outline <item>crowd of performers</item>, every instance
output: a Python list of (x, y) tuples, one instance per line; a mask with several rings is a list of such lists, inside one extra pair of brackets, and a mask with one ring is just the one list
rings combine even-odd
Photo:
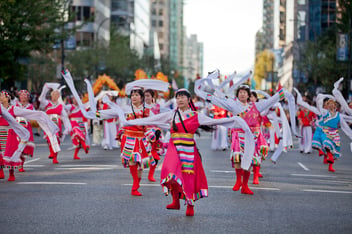
[[(106, 150), (120, 148), (121, 165), (129, 169), (133, 182), (130, 195), (143, 196), (139, 189), (144, 169), (149, 169), (148, 180), (152, 182), (157, 181), (154, 174), (158, 164), (163, 157), (160, 176), (160, 183), (165, 194), (171, 194), (172, 202), (165, 207), (169, 209), (180, 209), (180, 198), (187, 204), (186, 215), (193, 216), (195, 201), (208, 196), (208, 185), (201, 158), (195, 139), (200, 130), (212, 132), (211, 150), (230, 150), (230, 158), (229, 162), (234, 169), (236, 178), (232, 189), (251, 196), (254, 192), (248, 187), (251, 171), (253, 171), (253, 184), (259, 184), (262, 176), (260, 172), (262, 163), (272, 150), (271, 161), (276, 163), (280, 155), (293, 147), (293, 135), (299, 138), (299, 149), (301, 153), (310, 154), (315, 148), (323, 158), (330, 172), (336, 172), (332, 165), (341, 156), (339, 130), (341, 128), (351, 140), (352, 132), (347, 122), (352, 121), (352, 111), (339, 90), (341, 79), (335, 83), (332, 95), (318, 94), (315, 106), (295, 89), (294, 95), (281, 87), (273, 96), (259, 90), (252, 90), (244, 83), (250, 74), (246, 74), (226, 89), (223, 88), (234, 79), (234, 73), (219, 85), (216, 81), (220, 75), (218, 69), (206, 77), (196, 81), (194, 91), (198, 99), (192, 98), (189, 89), (180, 89), (175, 92), (175, 97), (167, 102), (160, 103), (155, 100), (158, 93), (167, 91), (169, 84), (158, 80), (138, 80), (127, 84), (126, 89), (128, 100), (114, 101), (113, 97), (119, 94), (107, 91), (102, 95), (95, 97), (90, 83), (86, 80), (89, 102), (83, 103), (75, 88), (70, 72), (66, 70), (62, 74), (73, 96), (70, 100), (62, 100), (60, 83), (46, 83), (39, 98), (41, 111), (36, 110), (28, 103), (29, 93), (25, 90), (18, 91), (18, 99), (13, 101), (5, 90), (0, 95), (1, 108), (0, 127), (0, 161), (1, 165), (0, 178), (4, 178), (3, 168), (9, 168), (9, 181), (15, 180), (14, 172), (17, 167), (21, 173), (25, 171), (23, 167), (26, 156), (32, 157), (34, 150), (33, 133), (30, 122), (35, 120), (44, 131), (53, 165), (59, 163), (60, 144), (66, 135), (70, 134), (74, 150), (73, 160), (80, 160), (78, 155), (80, 148), (87, 154), (90, 148), (89, 127), (93, 128), (93, 144), (100, 144)], [(299, 125), (296, 132), (296, 119)]]

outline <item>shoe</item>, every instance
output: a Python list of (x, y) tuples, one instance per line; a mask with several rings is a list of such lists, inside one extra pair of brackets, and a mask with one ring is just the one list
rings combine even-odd
[(190, 205), (187, 205), (186, 214), (186, 216), (194, 216), (194, 206)]

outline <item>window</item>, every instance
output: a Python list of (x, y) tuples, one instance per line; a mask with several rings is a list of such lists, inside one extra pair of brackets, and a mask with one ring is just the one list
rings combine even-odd
[(159, 23), (159, 27), (163, 27), (163, 21), (160, 20)]
[(162, 16), (163, 14), (163, 9), (159, 9), (159, 16)]
[(156, 20), (152, 20), (152, 27), (156, 27)]

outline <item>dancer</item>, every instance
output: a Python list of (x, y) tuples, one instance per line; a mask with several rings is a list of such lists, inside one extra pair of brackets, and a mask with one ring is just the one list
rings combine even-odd
[[(227, 131), (228, 131), (226, 127), (219, 125), (217, 125), (215, 131), (213, 131), (212, 136), (211, 150), (220, 150), (225, 151), (228, 147)], [(224, 109), (214, 105), (211, 106), (210, 113), (214, 119), (218, 119), (227, 118), (228, 114), (227, 110)]]
[[(316, 100), (317, 106), (315, 107), (311, 106), (306, 102), (304, 102), (301, 95), (297, 89), (295, 89), (297, 96), (297, 104), (302, 106), (308, 109), (313, 112), (318, 116), (318, 120), (316, 122), (317, 127), (314, 133), (313, 138), (312, 147), (319, 151), (319, 156), (323, 155), (327, 158), (326, 160), (329, 165), (328, 167), (328, 171), (335, 172), (335, 170), (333, 167), (334, 162), (341, 157), (340, 148), (340, 137), (338, 131), (338, 126), (341, 126), (341, 128), (348, 137), (352, 140), (352, 131), (349, 127), (343, 116), (336, 109), (337, 105), (335, 101), (333, 96), (320, 94), (318, 95)], [(327, 97), (328, 101), (324, 101)], [(325, 102), (325, 108), (323, 107)]]
[[(229, 111), (234, 115), (238, 115), (244, 119), (250, 127), (256, 141), (255, 150), (252, 162), (254, 174), (253, 184), (259, 184), (259, 169), (262, 159), (265, 159), (268, 153), (268, 146), (261, 132), (260, 125), (261, 127), (261, 119), (260, 112), (261, 112), (271, 107), (280, 100), (281, 100), (286, 96), (290, 95), (286, 90), (280, 89), (274, 96), (257, 103), (253, 103), (249, 101), (250, 96), (250, 88), (246, 85), (242, 85), (236, 90), (236, 99), (224, 98), (220, 98), (203, 91), (205, 88), (204, 83), (207, 79), (197, 80), (195, 86), (195, 93), (202, 98), (213, 104), (221, 107)], [(242, 188), (240, 193), (252, 195), (254, 193), (249, 189), (248, 184), (250, 174), (250, 170), (243, 170), (240, 164), (242, 159), (243, 149), (243, 131), (240, 129), (233, 129), (232, 135), (231, 156), (232, 167), (235, 168), (237, 180), (232, 190), (236, 191)], [(237, 85), (233, 85), (231, 88), (238, 85), (243, 80), (248, 79), (245, 75), (238, 83)], [(210, 76), (214, 76), (212, 73)]]
[(184, 199), (187, 205), (186, 216), (194, 216), (194, 202), (199, 199), (208, 196), (208, 188), (207, 181), (202, 164), (199, 152), (194, 141), (194, 135), (197, 129), (202, 125), (216, 125), (221, 124), (230, 127), (235, 126), (242, 129), (246, 134), (246, 145), (243, 166), (248, 169), (250, 165), (251, 156), (254, 151), (254, 142), (253, 137), (247, 124), (240, 118), (236, 116), (231, 118), (213, 119), (195, 111), (195, 107), (191, 101), (191, 96), (188, 90), (184, 89), (179, 89), (176, 93), (176, 97), (177, 109), (147, 118), (140, 119), (136, 120), (122, 121), (125, 125), (155, 125), (165, 128), (171, 128), (171, 137), (161, 171), (161, 184), (166, 195), (171, 191), (173, 202), (165, 207), (168, 209), (180, 209), (180, 205), (179, 198)]
[[(299, 147), (300, 153), (304, 153), (309, 154), (312, 152), (312, 139), (313, 135), (312, 126), (313, 126), (316, 119), (316, 114), (305, 108), (299, 106), (299, 110), (297, 116), (302, 137), (299, 141)], [(306, 102), (310, 105), (311, 105), (310, 101), (306, 99)]]
[[(60, 84), (56, 83), (45, 83), (41, 94), (39, 98), (40, 104), (53, 122), (59, 127), (59, 131), (57, 134), (57, 142), (60, 144), (64, 138), (64, 136), (71, 132), (72, 128), (66, 111), (65, 110), (63, 102), (61, 98), (61, 91), (64, 87), (60, 87)], [(45, 137), (47, 140), (50, 152), (49, 158), (53, 158), (52, 159), (53, 164), (57, 164), (59, 163), (57, 159), (58, 153), (54, 150), (50, 140), (47, 136), (47, 133), (45, 133)], [(51, 99), (50, 101), (45, 98), (50, 89), (52, 89), (50, 95)], [(65, 129), (63, 132), (62, 125), (64, 125)]]
[[(30, 135), (30, 137), (23, 152), (21, 156), (22, 164), (21, 162), (21, 167), (19, 168), (19, 172), (25, 172), (24, 167), (25, 157), (33, 157), (34, 149), (35, 148), (32, 127), (29, 121), (22, 117), (16, 117), (17, 122), (18, 122), (29, 131)], [(19, 101), (17, 103), (16, 101), (16, 106), (20, 107), (21, 108), (30, 110), (34, 110), (33, 104), (29, 103), (30, 95), (30, 93), (26, 90), (20, 90), (18, 93), (19, 97)]]
[(87, 129), (85, 123), (86, 122), (87, 122), (86, 118), (84, 117), (78, 106), (78, 104), (75, 98), (72, 98), (72, 104), (67, 104), (65, 105), (65, 109), (68, 113), (68, 117), (70, 120), (71, 125), (72, 129), (70, 132), (71, 138), (75, 149), (74, 156), (74, 160), (78, 160), (81, 158), (77, 155), (79, 151), (82, 147), (87, 155), (88, 154), (90, 147), (87, 143)]

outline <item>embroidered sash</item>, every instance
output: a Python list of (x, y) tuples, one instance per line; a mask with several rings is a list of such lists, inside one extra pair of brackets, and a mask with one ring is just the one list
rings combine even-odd
[(187, 173), (193, 174), (194, 172), (194, 149), (195, 145), (194, 138), (194, 134), (190, 133), (173, 133), (172, 132), (171, 137), (175, 146), (181, 162), (181, 171)]

